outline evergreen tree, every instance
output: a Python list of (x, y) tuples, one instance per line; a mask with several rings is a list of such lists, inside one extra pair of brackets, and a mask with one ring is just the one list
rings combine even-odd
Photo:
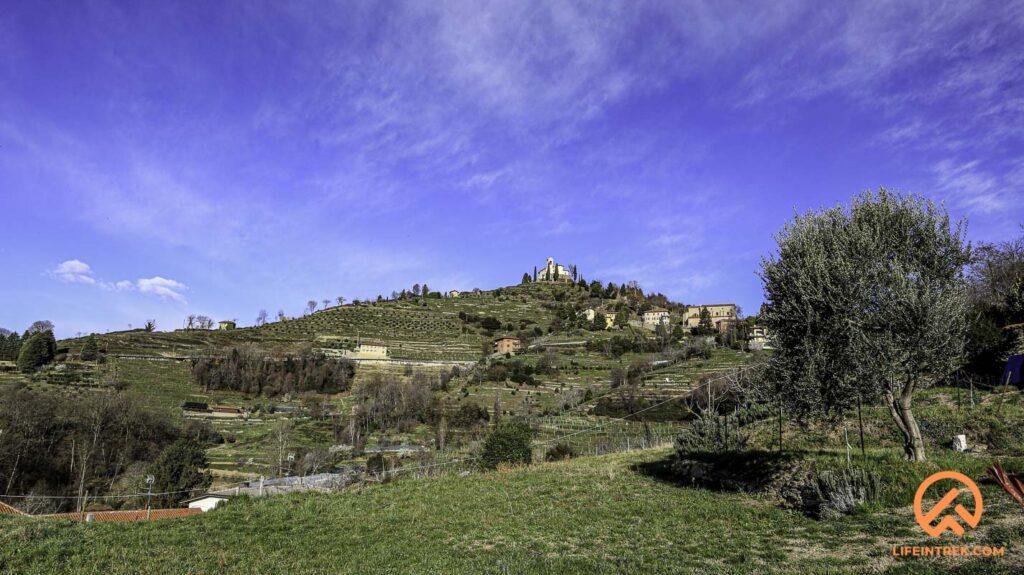
[(616, 313), (615, 318), (614, 324), (621, 327), (624, 327), (628, 325), (629, 316), (629, 312), (628, 308), (624, 307)]
[(31, 334), (24, 340), (19, 352), (17, 360), (17, 366), (23, 372), (27, 373), (35, 370), (53, 360), (55, 353), (56, 344), (53, 335), (51, 331), (44, 331)]
[(167, 494), (153, 497), (153, 506), (158, 507), (168, 507), (175, 506), (211, 484), (211, 477), (203, 471), (208, 465), (205, 449), (201, 444), (191, 439), (180, 439), (163, 450), (151, 468), (151, 473), (155, 479), (153, 487), (154, 492)]
[(530, 277), (528, 273), (524, 273), (521, 282), (521, 284), (529, 284), (531, 281)]
[(91, 334), (86, 340), (81, 351), (80, 358), (83, 361), (96, 361), (98, 358), (98, 345), (94, 334)]
[(537, 268), (538, 267), (534, 266), (533, 275), (533, 282), (536, 282), (538, 278), (537, 275)]
[(698, 328), (701, 335), (709, 335), (713, 333), (713, 329), (712, 318), (709, 310), (705, 307), (701, 307), (699, 314), (699, 319)]
[(17, 332), (10, 332), (0, 343), (0, 360), (11, 361), (17, 361), (19, 353), (22, 343), (22, 339)]
[(427, 284), (424, 283), (421, 288), (421, 293), (422, 297), (426, 298), (430, 292), (429, 288), (428, 288)]

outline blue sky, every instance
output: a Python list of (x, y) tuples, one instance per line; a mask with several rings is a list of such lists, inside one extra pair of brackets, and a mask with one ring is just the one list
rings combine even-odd
[(581, 2), (123, 2), (8, 2), (0, 15), (0, 324), (20, 331), (36, 319), (51, 319), (60, 335), (121, 329), (154, 317), (162, 329), (178, 327), (189, 312), (251, 324), (260, 308), (297, 315), (308, 299), (373, 297), (420, 282), (442, 290), (509, 285), (548, 256), (577, 265), (585, 277), (618, 282), (633, 280), (685, 303), (734, 301), (753, 313), (762, 300), (757, 263), (774, 245), (771, 237), (794, 212), (834, 205), (865, 189), (883, 186), (944, 201), (953, 216), (969, 218), (971, 239), (991, 241), (1015, 236), (1024, 217), (1024, 9), (1023, 2)]

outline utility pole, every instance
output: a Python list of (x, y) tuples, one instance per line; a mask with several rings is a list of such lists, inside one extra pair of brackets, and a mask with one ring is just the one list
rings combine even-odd
[(152, 475), (147, 475), (145, 480), (147, 484), (148, 488), (147, 499), (147, 515), (146, 519), (148, 522), (151, 518), (151, 507), (152, 487), (155, 481), (155, 477)]

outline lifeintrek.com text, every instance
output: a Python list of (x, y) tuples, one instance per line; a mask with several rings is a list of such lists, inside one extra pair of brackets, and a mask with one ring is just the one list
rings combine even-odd
[(892, 555), (896, 557), (922, 557), (937, 556), (941, 557), (950, 556), (968, 556), (1001, 557), (1005, 555), (1005, 547), (997, 546), (892, 546)]

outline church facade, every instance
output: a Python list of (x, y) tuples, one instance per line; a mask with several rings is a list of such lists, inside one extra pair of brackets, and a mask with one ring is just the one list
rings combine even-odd
[(536, 271), (535, 281), (544, 282), (570, 282), (574, 281), (571, 270), (566, 268), (562, 265), (555, 262), (553, 258), (548, 257), (546, 261), (546, 266)]

